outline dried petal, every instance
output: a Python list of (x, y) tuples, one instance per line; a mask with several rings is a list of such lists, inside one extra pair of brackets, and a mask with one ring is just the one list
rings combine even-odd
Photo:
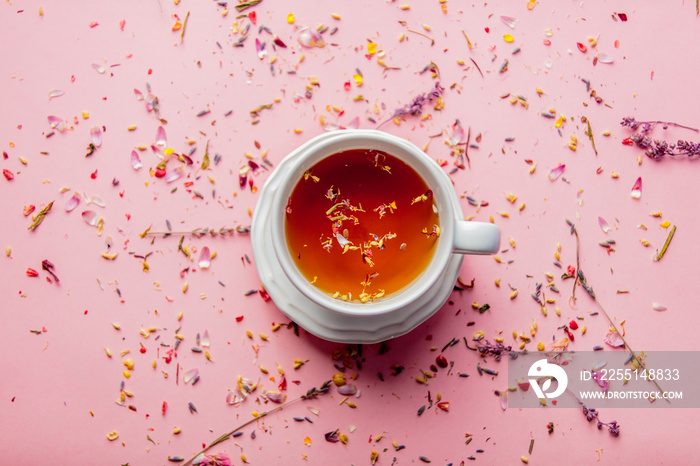
[(462, 126), (459, 120), (456, 120), (454, 124), (452, 125), (450, 133), (448, 137), (447, 144), (452, 147), (457, 145), (461, 143), (464, 138), (464, 131)]
[(170, 183), (179, 179), (182, 175), (182, 171), (175, 169), (177, 170), (172, 170), (166, 174), (164, 178), (167, 183)]
[(99, 215), (96, 212), (88, 210), (82, 212), (82, 217), (85, 222), (92, 226), (97, 226), (98, 223), (100, 219)]
[(143, 165), (140, 159), (139, 155), (136, 150), (132, 150), (131, 157), (131, 164), (133, 169), (136, 170), (140, 169)]
[(338, 393), (345, 396), (351, 396), (356, 394), (357, 392), (357, 387), (354, 385), (350, 384), (346, 384), (338, 388)]
[(136, 89), (134, 89), (134, 94), (136, 95), (137, 101), (141, 101), (145, 99), (144, 98), (143, 94), (140, 90)]
[(104, 74), (106, 70), (106, 68), (104, 65), (98, 64), (92, 64), (92, 68), (101, 74)]
[(92, 144), (96, 147), (100, 147), (102, 143), (102, 131), (100, 127), (95, 127), (91, 128), (90, 133), (92, 140)]
[(512, 29), (514, 29), (518, 20), (515, 18), (508, 16), (501, 16), (500, 18), (502, 22)]
[(600, 52), (599, 51), (597, 59), (598, 58), (599, 63), (607, 64), (611, 64), (614, 62), (614, 58), (604, 53)]
[(265, 395), (268, 400), (274, 403), (278, 404), (283, 403), (286, 399), (286, 394), (283, 394), (275, 392), (267, 392)]
[(320, 33), (315, 30), (308, 27), (308, 26), (301, 29), (298, 37), (298, 41), (303, 47), (310, 48), (317, 47), (321, 48), (325, 46), (325, 42), (323, 38)]
[(51, 116), (48, 116), (48, 121), (52, 129), (56, 129), (58, 131), (63, 131), (66, 129), (66, 125), (64, 120), (58, 117), (49, 115)]
[(210, 346), (210, 336), (208, 330), (205, 330), (201, 339), (201, 346), (206, 348)]
[(236, 406), (240, 404), (245, 398), (245, 396), (233, 391), (230, 391), (227, 395), (226, 400), (227, 404)]
[(167, 140), (165, 131), (163, 127), (159, 126), (157, 130), (155, 145), (158, 149), (162, 150), (166, 150), (165, 149), (167, 145)]
[(635, 199), (639, 199), (641, 197), (642, 191), (642, 178), (638, 177), (632, 189), (631, 193), (631, 197)]
[(53, 98), (59, 97), (65, 94), (65, 92), (61, 90), (53, 90), (49, 92), (49, 100), (51, 100)]
[(68, 200), (65, 206), (65, 208), (66, 212), (70, 212), (76, 208), (79, 205), (81, 197), (78, 193), (74, 193), (72, 197)]
[(86, 200), (87, 205), (88, 204), (93, 204), (99, 207), (105, 208), (106, 206), (105, 202), (99, 197), (97, 196), (92, 196), (91, 198)]
[(210, 250), (207, 246), (203, 247), (200, 254), (199, 263), (199, 267), (202, 269), (208, 269), (210, 265), (211, 255)]
[(186, 384), (188, 383), (195, 378), (198, 374), (198, 369), (194, 368), (184, 374), (183, 379), (184, 383)]
[(500, 405), (503, 411), (505, 411), (507, 408), (507, 391), (504, 390), (499, 393)]
[(604, 392), (608, 390), (608, 381), (604, 378), (603, 373), (598, 371), (594, 371), (593, 373), (592, 371), (592, 377), (597, 383), (601, 388)]
[(612, 331), (608, 333), (604, 339), (605, 343), (612, 347), (621, 347), (625, 345), (625, 344), (618, 332), (614, 331)]
[(598, 217), (598, 222), (601, 229), (604, 233), (608, 233), (611, 229), (611, 228), (607, 222), (606, 221), (606, 220), (601, 217)]
[(559, 178), (563, 173), (565, 169), (565, 164), (560, 164), (549, 172), (549, 179), (553, 181)]
[(652, 309), (656, 311), (666, 311), (667, 309), (667, 307), (662, 305), (662, 304), (655, 302), (653, 303), (652, 304)]

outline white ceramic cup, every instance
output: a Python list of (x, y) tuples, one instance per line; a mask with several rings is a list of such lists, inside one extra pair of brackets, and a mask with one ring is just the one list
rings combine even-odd
[[(402, 310), (425, 295), (439, 288), (444, 295), (432, 300), (443, 304), (448, 298), (457, 277), (450, 277), (452, 284), (448, 287), (437, 287), (436, 282), (443, 279), (449, 261), (454, 255), (475, 254), (492, 254), (498, 251), (500, 243), (500, 228), (491, 223), (465, 221), (452, 182), (440, 166), (415, 145), (401, 138), (377, 130), (342, 130), (316, 137), (293, 152), (271, 176), (275, 178), (275, 191), (271, 195), (272, 203), (268, 221), (272, 231), (272, 247), (283, 272), (294, 287), (310, 300), (322, 308), (348, 316), (377, 316)], [(309, 283), (296, 266), (285, 235), (285, 207), (293, 190), (305, 172), (321, 160), (336, 153), (355, 149), (370, 149), (383, 151), (405, 162), (419, 174), (433, 193), (433, 201), (438, 210), (440, 231), (432, 259), (426, 268), (412, 283), (397, 291), (377, 300), (365, 303), (335, 299)], [(260, 222), (253, 217), (253, 226)]]

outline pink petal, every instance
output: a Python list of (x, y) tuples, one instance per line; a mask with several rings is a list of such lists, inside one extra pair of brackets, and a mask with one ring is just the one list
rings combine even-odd
[(607, 391), (608, 389), (608, 381), (603, 377), (603, 373), (598, 371), (594, 371), (593, 373), (592, 371), (592, 377), (602, 389), (603, 391)]
[(159, 126), (157, 130), (155, 146), (161, 150), (165, 149), (167, 145), (167, 140), (165, 131), (163, 127)]
[(316, 30), (305, 27), (300, 30), (298, 38), (298, 42), (304, 47), (309, 48), (317, 47), (321, 48), (325, 46), (325, 42), (323, 38)]
[(68, 201), (65, 206), (65, 208), (66, 212), (70, 212), (76, 208), (79, 205), (80, 201), (80, 196), (78, 193), (74, 193), (73, 195)]
[(516, 24), (518, 21), (517, 19), (512, 17), (506, 16), (501, 16), (500, 18), (502, 22), (512, 29), (514, 29)]
[(340, 387), (338, 387), (338, 393), (345, 396), (351, 396), (356, 394), (357, 392), (357, 387), (351, 384), (347, 384)]
[(563, 173), (565, 169), (565, 165), (563, 164), (559, 164), (556, 168), (552, 169), (549, 174), (549, 179), (553, 181), (559, 178)]
[(201, 346), (204, 347), (209, 347), (210, 345), (210, 336), (208, 330), (205, 330), (201, 339)]
[(100, 127), (93, 127), (90, 131), (91, 136), (93, 145), (96, 147), (100, 147), (102, 143), (102, 131)]
[(133, 170), (137, 170), (143, 166), (143, 165), (138, 154), (136, 150), (132, 150), (131, 157), (131, 163)]
[(346, 128), (351, 129), (357, 129), (359, 126), (359, 117), (354, 117), (347, 126)]
[(612, 347), (621, 347), (625, 345), (624, 341), (623, 341), (621, 336), (615, 331), (612, 331), (608, 333), (604, 339), (605, 343)]
[(105, 73), (106, 69), (104, 65), (96, 64), (92, 64), (92, 68), (98, 72), (98, 73), (103, 74)]
[(183, 379), (184, 383), (186, 384), (188, 383), (198, 375), (198, 369), (194, 368), (184, 374)]
[(167, 183), (170, 183), (177, 180), (182, 176), (182, 172), (179, 170), (172, 170), (168, 173), (167, 173), (164, 179)]
[(143, 94), (140, 90), (136, 89), (134, 89), (134, 94), (136, 95), (137, 101), (141, 101), (145, 99), (144, 98)]
[(100, 197), (96, 196), (92, 196), (87, 202), (87, 204), (93, 204), (98, 206), (99, 207), (105, 208), (107, 206), (104, 202)]
[(258, 54), (258, 58), (262, 60), (267, 54), (267, 52), (265, 49), (265, 43), (260, 41), (257, 37), (255, 41), (257, 56)]
[(604, 233), (608, 233), (611, 229), (611, 228), (607, 222), (602, 217), (598, 217), (598, 222), (600, 227)]
[(241, 403), (245, 398), (245, 397), (241, 395), (236, 392), (230, 391), (227, 395), (226, 399), (226, 403), (230, 405), (237, 405)]
[(655, 301), (652, 305), (652, 309), (656, 311), (666, 311), (667, 309), (667, 307), (663, 306), (663, 305), (656, 302)]
[(58, 117), (54, 116), (48, 116), (48, 121), (52, 129), (55, 129), (59, 131), (63, 131), (66, 127), (65, 121), (62, 119)]
[(273, 392), (267, 392), (265, 395), (267, 399), (274, 403), (278, 404), (283, 403), (286, 399), (286, 395), (281, 393)]
[(507, 408), (507, 391), (500, 391), (499, 396), (500, 401), (500, 405), (503, 411), (505, 411)]
[(523, 391), (528, 391), (531, 385), (530, 385), (529, 381), (524, 382), (518, 381), (518, 387)]
[(93, 211), (88, 210), (82, 212), (82, 217), (85, 222), (92, 226), (96, 226), (98, 223), (100, 218), (98, 214), (97, 213)]
[(611, 64), (614, 62), (614, 58), (604, 53), (600, 52), (599, 54), (598, 52), (598, 62), (604, 64)]
[(634, 184), (634, 185), (631, 192), (631, 197), (635, 199), (639, 199), (641, 197), (642, 191), (642, 179), (643, 178), (639, 177), (638, 178)]
[(456, 120), (454, 124), (452, 125), (450, 134), (449, 134), (447, 142), (449, 146), (455, 146), (463, 141), (464, 135), (464, 131), (462, 126), (459, 120)]
[(203, 247), (200, 254), (199, 263), (199, 267), (202, 269), (208, 269), (210, 265), (211, 254), (209, 248), (205, 246), (206, 247)]
[(59, 97), (65, 94), (65, 92), (61, 90), (53, 90), (49, 92), (49, 100), (53, 99), (54, 98)]

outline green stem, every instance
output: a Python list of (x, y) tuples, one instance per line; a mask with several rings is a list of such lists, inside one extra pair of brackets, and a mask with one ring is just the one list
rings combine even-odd
[(655, 260), (656, 261), (660, 261), (665, 253), (674, 235), (676, 230), (676, 226), (674, 225), (673, 225), (670, 231), (665, 243), (660, 252), (656, 255)]

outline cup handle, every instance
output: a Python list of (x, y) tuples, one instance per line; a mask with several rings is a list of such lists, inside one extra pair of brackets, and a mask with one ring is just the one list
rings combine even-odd
[(500, 246), (500, 228), (495, 224), (483, 222), (461, 221), (457, 221), (455, 226), (454, 245), (453, 253), (463, 254), (484, 255), (497, 253)]

